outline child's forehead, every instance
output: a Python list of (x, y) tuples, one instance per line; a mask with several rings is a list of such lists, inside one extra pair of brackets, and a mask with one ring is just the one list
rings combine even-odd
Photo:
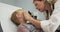
[(18, 11), (25, 11), (22, 9), (17, 9), (19, 10), (15, 10)]
[(24, 10), (19, 10), (16, 12), (20, 13), (24, 12)]
[(24, 12), (24, 10), (23, 9), (19, 9), (14, 12), (18, 12), (15, 14), (23, 14)]
[(17, 14), (22, 14), (23, 12), (22, 11), (18, 11)]

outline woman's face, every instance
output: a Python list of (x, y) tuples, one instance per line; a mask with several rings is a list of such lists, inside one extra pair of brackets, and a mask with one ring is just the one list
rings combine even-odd
[(34, 4), (36, 8), (37, 9), (42, 12), (44, 11), (44, 7), (45, 7), (44, 1), (34, 1)]

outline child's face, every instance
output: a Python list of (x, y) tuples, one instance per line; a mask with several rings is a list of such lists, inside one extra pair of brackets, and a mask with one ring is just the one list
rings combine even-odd
[(26, 23), (26, 22), (23, 15), (23, 11), (19, 11), (16, 15), (18, 20), (19, 20), (20, 23)]

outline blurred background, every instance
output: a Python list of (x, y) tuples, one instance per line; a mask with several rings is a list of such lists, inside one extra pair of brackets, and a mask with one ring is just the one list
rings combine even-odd
[[(44, 14), (42, 12), (40, 12), (35, 7), (33, 3), (33, 0), (0, 0), (1, 3), (5, 3), (10, 5), (18, 7), (23, 8), (24, 10), (26, 10), (27, 13), (29, 11), (32, 13), (32, 15), (34, 15), (37, 16), (37, 18), (38, 20), (45, 20), (46, 18), (45, 18)], [(9, 26), (7, 26), (8, 28), (6, 29), (6, 26), (5, 27), (3, 27), (4, 25), (2, 27), (6, 29), (6, 31), (9, 31), (13, 29), (13, 27), (16, 28), (13, 26), (12, 28), (10, 27), (12, 24), (10, 22), (7, 22), (7, 24), (5, 23), (5, 19), (4, 22), (2, 24), (6, 24), (6, 25), (9, 24)], [(5, 11), (5, 13), (9, 11)], [(10, 30), (7, 29), (9, 28)], [(58, 29), (60, 29), (59, 27)], [(0, 31), (2, 31), (1, 29)], [(1, 11), (1, 10), (0, 11)], [(1, 17), (1, 16), (0, 16)], [(10, 24), (9, 24), (10, 23)], [(11, 25), (10, 24), (11, 24)]]
[(43, 13), (38, 11), (37, 10), (34, 5), (33, 2), (33, 0), (0, 0), (0, 2), (4, 3), (15, 6), (20, 7), (26, 10), (27, 11), (29, 11), (33, 14), (37, 16), (37, 19), (41, 20), (45, 20), (45, 17)]

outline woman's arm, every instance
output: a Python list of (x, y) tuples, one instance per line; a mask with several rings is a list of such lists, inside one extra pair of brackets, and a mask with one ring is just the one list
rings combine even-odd
[(26, 20), (31, 22), (35, 27), (40, 28), (40, 21), (38, 20), (33, 19), (27, 12), (24, 12), (24, 16)]
[[(51, 17), (49, 20), (45, 20), (45, 21), (39, 21), (32, 18), (28, 13), (24, 12), (24, 16), (27, 21), (30, 21), (30, 23), (31, 23), (36, 26), (37, 28), (40, 28), (41, 27), (43, 29), (44, 32), (52, 32), (55, 31), (56, 29), (59, 25), (58, 25), (60, 23), (60, 21), (56, 21), (57, 18), (56, 18), (58, 14), (56, 15), (56, 14), (52, 16)], [(55, 15), (56, 15), (56, 16)], [(56, 22), (56, 23), (55, 23)]]
[(41, 28), (40, 25), (41, 24), (39, 20), (32, 19), (28, 21), (30, 21), (30, 23), (32, 23), (34, 25), (36, 26), (34, 27)]

